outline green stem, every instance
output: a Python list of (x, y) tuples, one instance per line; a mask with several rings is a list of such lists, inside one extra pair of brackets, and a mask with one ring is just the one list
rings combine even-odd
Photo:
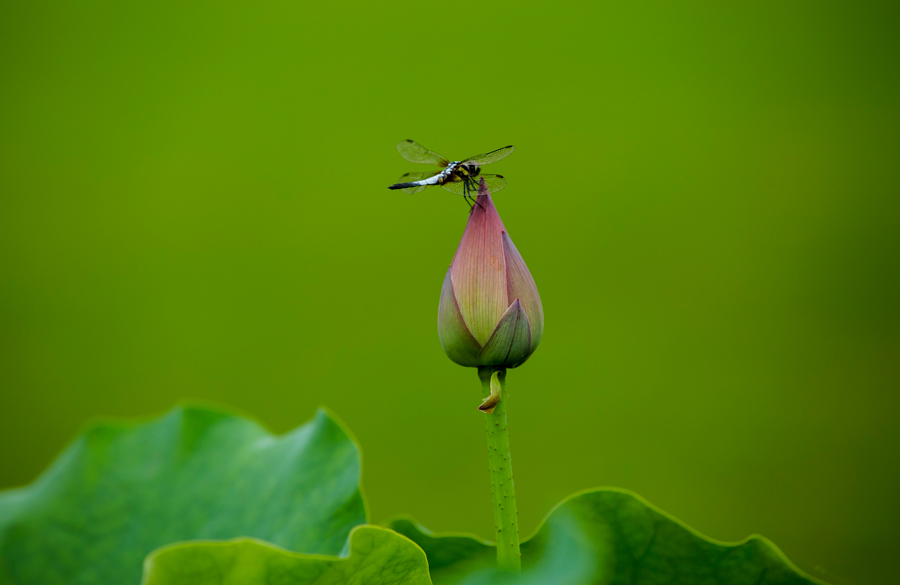
[(492, 412), (485, 414), (495, 523), (496, 530), (498, 567), (507, 570), (518, 571), (521, 567), (520, 547), (518, 530), (517, 511), (511, 462), (506, 409), (508, 396), (505, 392), (506, 369), (500, 369), (495, 372), (491, 367), (481, 367), (478, 371), (486, 398), (491, 395), (491, 380), (493, 374), (495, 386), (494, 395), (500, 394), (500, 398)]

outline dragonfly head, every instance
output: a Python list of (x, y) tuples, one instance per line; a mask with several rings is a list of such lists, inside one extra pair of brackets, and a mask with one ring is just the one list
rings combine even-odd
[(461, 175), (466, 178), (474, 177), (480, 174), (480, 166), (472, 163), (464, 163), (459, 166), (458, 169)]

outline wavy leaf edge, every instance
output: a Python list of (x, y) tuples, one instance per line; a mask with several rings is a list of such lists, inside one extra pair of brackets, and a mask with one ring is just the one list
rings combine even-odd
[[(798, 576), (816, 585), (830, 585), (807, 573), (794, 564), (774, 542), (764, 536), (754, 533), (738, 541), (723, 541), (705, 535), (671, 514), (663, 510), (635, 492), (622, 488), (604, 486), (584, 489), (570, 495), (553, 506), (530, 535), (522, 541), (523, 548), (538, 538), (554, 516), (561, 513), (565, 507), (583, 498), (601, 494), (617, 494), (628, 497), (702, 541), (714, 545), (731, 549), (737, 549), (753, 542), (758, 542), (771, 553), (788, 569)], [(479, 546), (492, 551), (495, 547), (494, 543), (483, 539), (472, 533), (462, 532), (452, 532), (436, 533), (423, 526), (408, 515), (396, 515), (385, 520), (382, 524), (400, 533), (425, 548), (417, 537), (422, 537), (436, 544), (443, 540), (459, 539), (471, 547)], [(416, 532), (414, 536), (402, 529), (406, 525)]]
[[(370, 509), (362, 485), (362, 447), (343, 420), (326, 407), (318, 406), (313, 416), (283, 433), (275, 433), (256, 418), (240, 409), (209, 401), (192, 399), (177, 402), (164, 412), (146, 416), (94, 416), (79, 424), (74, 435), (43, 471), (28, 484), (0, 491), (0, 558), (7, 552), (19, 561), (15, 564), (0, 563), (0, 583), (17, 573), (31, 575), (47, 563), (36, 563), (24, 552), (55, 546), (44, 534), (65, 535), (65, 529), (76, 522), (78, 527), (95, 520), (85, 516), (81, 507), (85, 501), (102, 512), (117, 514), (122, 505), (118, 499), (112, 513), (94, 503), (92, 493), (98, 483), (108, 491), (132, 494), (129, 488), (144, 475), (155, 491), (161, 482), (172, 479), (182, 482), (192, 474), (183, 463), (198, 457), (210, 461), (215, 455), (214, 444), (240, 447), (241, 460), (226, 465), (220, 457), (221, 467), (233, 475), (263, 453), (277, 461), (292, 460), (305, 466), (316, 465), (315, 456), (343, 450), (344, 463), (334, 471), (347, 488), (346, 500), (340, 493), (330, 505), (346, 515), (346, 530), (329, 550), (290, 546), (286, 549), (315, 554), (339, 554), (348, 548), (350, 534), (355, 527), (369, 525)], [(136, 567), (136, 577), (140, 578), (142, 562), (158, 548), (198, 539), (221, 540), (216, 537), (184, 534), (181, 538), (163, 539), (141, 551)], [(254, 537), (273, 546), (287, 546), (277, 540), (282, 535), (253, 534), (267, 529), (256, 516), (254, 529), (234, 531), (224, 537)], [(74, 579), (89, 567), (79, 560), (86, 557), (80, 553), (64, 566), (53, 565), (53, 572)], [(305, 530), (329, 529), (339, 533), (341, 526), (333, 521), (308, 520), (300, 526)], [(104, 523), (113, 527), (111, 533), (103, 529), (100, 534), (109, 544), (122, 525), (105, 518)], [(150, 507), (143, 508), (144, 495), (128, 496), (137, 502), (145, 514), (159, 504), (159, 498), (150, 498)], [(198, 532), (219, 530), (214, 521), (204, 520)], [(111, 457), (120, 457), (125, 453), (132, 468), (118, 466)], [(141, 468), (142, 460), (134, 458), (136, 452), (149, 456), (149, 468)], [(118, 577), (126, 565), (113, 567), (105, 566), (105, 571)], [(231, 438), (231, 443), (213, 443), (217, 432)], [(81, 538), (79, 550), (93, 550), (94, 544)], [(162, 444), (148, 443), (146, 439), (158, 436), (167, 440)], [(286, 468), (293, 481), (298, 477), (296, 469)], [(126, 556), (114, 546), (109, 549), (119, 558)], [(133, 555), (139, 546), (131, 545), (125, 552)], [(68, 509), (77, 505), (79, 510), (75, 516)], [(304, 457), (297, 459), (298, 448)], [(295, 530), (290, 536), (300, 538)], [(308, 490), (320, 489), (316, 484)], [(322, 540), (331, 535), (323, 533)]]
[[(193, 540), (178, 542), (163, 546), (151, 552), (144, 560), (142, 585), (156, 585), (170, 582), (165, 572), (168, 568), (166, 564), (174, 561), (177, 568), (179, 554), (208, 554), (232, 548), (249, 547), (259, 554), (276, 554), (280, 563), (307, 563), (307, 569), (321, 570), (320, 574), (314, 576), (308, 583), (318, 583), (328, 578), (324, 576), (331, 568), (354, 570), (353, 563), (363, 564), (373, 552), (371, 547), (367, 550), (361, 550), (367, 546), (359, 541), (369, 536), (369, 545), (373, 538), (393, 540), (390, 544), (400, 546), (407, 559), (399, 559), (406, 564), (406, 576), (412, 575), (410, 579), (403, 578), (395, 583), (423, 585), (431, 585), (429, 565), (424, 551), (411, 540), (386, 527), (366, 524), (354, 527), (349, 534), (345, 550), (339, 555), (312, 554), (292, 551), (261, 539), (242, 537), (225, 540)], [(389, 559), (396, 561), (398, 556), (394, 553)], [(311, 565), (318, 562), (322, 566), (316, 567)], [(393, 567), (390, 572), (397, 573), (397, 569)]]

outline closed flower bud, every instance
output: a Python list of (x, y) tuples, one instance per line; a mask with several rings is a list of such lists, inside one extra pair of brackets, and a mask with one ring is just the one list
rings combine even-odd
[(438, 316), (439, 337), (446, 354), (457, 364), (470, 367), (512, 368), (522, 364), (537, 348), (543, 331), (543, 315), (540, 297), (532, 276), (509, 236), (482, 180), (476, 205), (471, 212), (461, 241), (443, 283)]

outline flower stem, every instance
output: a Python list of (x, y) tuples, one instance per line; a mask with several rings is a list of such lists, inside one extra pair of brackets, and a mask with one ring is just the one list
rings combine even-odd
[[(486, 399), (492, 395), (499, 400), (491, 411), (485, 411), (490, 473), (493, 497), (494, 516), (496, 530), (498, 567), (505, 570), (518, 571), (521, 567), (520, 547), (518, 529), (517, 511), (511, 462), (506, 409), (508, 396), (505, 392), (506, 369), (495, 370), (489, 367), (479, 367), (478, 372), (482, 383), (484, 395)], [(494, 393), (490, 390), (493, 381)]]

